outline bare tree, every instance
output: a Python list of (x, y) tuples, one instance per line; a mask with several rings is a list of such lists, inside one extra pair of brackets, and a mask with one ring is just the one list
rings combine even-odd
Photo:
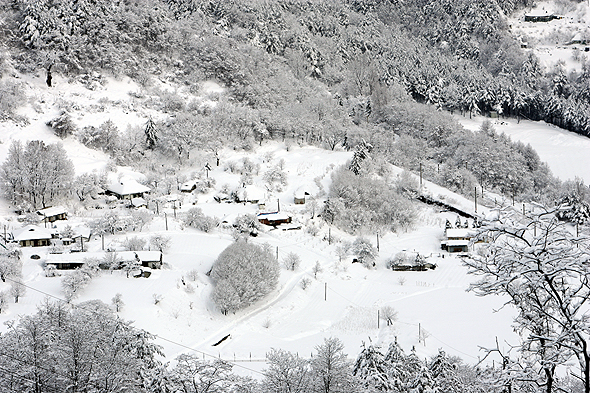
[(556, 367), (573, 358), (577, 358), (580, 369), (580, 380), (584, 382), (584, 393), (590, 393), (590, 312), (588, 306), (590, 299), (590, 281), (589, 277), (590, 245), (589, 239), (576, 236), (575, 230), (557, 219), (555, 213), (559, 209), (545, 210), (541, 213), (532, 214), (524, 219), (517, 218), (516, 213), (501, 212), (499, 219), (483, 227), (475, 240), (489, 241), (486, 250), (463, 261), (471, 273), (481, 278), (469, 288), (479, 296), (504, 295), (508, 299), (506, 303), (516, 308), (518, 314), (515, 319), (515, 325), (523, 340), (519, 349), (527, 359), (533, 360), (543, 373), (540, 383), (548, 393), (554, 389)]
[(301, 262), (301, 259), (297, 253), (293, 252), (289, 252), (286, 256), (283, 261), (283, 266), (284, 264), (285, 268), (289, 270), (294, 271), (298, 268)]

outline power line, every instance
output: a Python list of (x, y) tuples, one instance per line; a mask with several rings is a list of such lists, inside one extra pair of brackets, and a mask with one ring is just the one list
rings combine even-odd
[[(101, 316), (94, 310), (88, 309), (79, 305), (67, 302), (66, 300), (54, 295), (48, 293), (30, 286), (19, 281), (14, 280), (10, 277), (6, 277), (5, 279), (11, 282), (18, 283), (31, 290), (42, 294), (48, 297), (55, 299), (72, 307), (72, 308), (76, 308)], [(152, 333), (145, 329), (140, 329), (145, 331), (156, 338), (161, 340), (178, 346), (182, 348), (190, 350), (196, 352), (214, 359), (219, 359), (218, 357), (197, 349), (195, 349), (170, 339), (164, 337), (160, 335)], [(262, 375), (266, 375), (259, 371), (250, 368), (229, 360), (222, 359), (223, 361), (248, 371)]]
[[(479, 360), (479, 358), (469, 354), (457, 349), (441, 340), (432, 334), (433, 333), (428, 332), (429, 336), (435, 339), (447, 347), (455, 351), (471, 358)], [(347, 301), (351, 304), (357, 307), (363, 307), (351, 300), (342, 295), (331, 288), (328, 288), (329, 290)], [(413, 323), (409, 322), (399, 321), (401, 320), (395, 320), (395, 322), (400, 323), (411, 326), (420, 326), (420, 324)]]

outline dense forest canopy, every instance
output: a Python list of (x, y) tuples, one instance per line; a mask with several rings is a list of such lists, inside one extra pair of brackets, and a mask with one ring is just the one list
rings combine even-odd
[[(466, 114), (491, 113), (547, 121), (587, 136), (590, 132), (589, 77), (585, 65), (582, 73), (567, 75), (563, 68), (544, 70), (532, 52), (524, 52), (507, 27), (507, 15), (532, 3), (528, 0), (478, 2), (473, 0), (369, 1), (338, 0), (328, 1), (301, 0), (229, 1), (165, 0), (131, 1), (51, 1), (13, 0), (1, 6), (1, 39), (6, 49), (1, 60), (4, 74), (12, 67), (22, 72), (51, 71), (74, 77), (98, 71), (118, 77), (128, 75), (160, 98), (158, 109), (170, 115), (167, 121), (151, 122), (151, 138), (142, 148), (186, 162), (192, 149), (200, 147), (215, 154), (222, 146), (249, 149), (268, 138), (352, 149), (365, 139), (389, 162), (414, 170), (421, 164), (431, 168), (426, 177), (469, 195), (477, 185), (515, 196), (558, 198), (555, 180), (530, 147), (513, 143), (489, 129), (474, 134), (466, 131), (441, 109)], [(142, 161), (144, 154), (133, 150), (141, 136), (118, 135), (118, 130), (105, 124), (77, 131), (78, 139), (90, 147), (100, 148), (122, 162)], [(211, 78), (229, 89), (214, 108), (189, 104), (176, 94), (153, 87), (154, 76), (198, 92), (200, 82)], [(5, 117), (24, 99), (8, 81), (2, 85)]]

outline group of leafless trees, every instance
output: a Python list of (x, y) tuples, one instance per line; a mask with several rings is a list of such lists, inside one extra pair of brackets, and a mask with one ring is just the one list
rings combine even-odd
[(549, 209), (538, 206), (524, 216), (511, 212), (502, 212), (497, 220), (488, 223), (482, 227), (477, 239), (488, 243), (479, 252), (464, 260), (466, 267), (480, 279), (471, 285), (471, 290), (481, 296), (500, 295), (518, 312), (513, 324), (522, 341), (514, 346), (514, 351), (501, 352), (499, 347), (490, 348), (489, 352), (498, 352), (503, 358), (503, 379), (507, 388), (532, 381), (536, 388), (548, 392), (561, 391), (559, 367), (570, 362), (577, 365), (572, 373), (579, 385), (576, 391), (590, 393), (590, 318), (588, 303), (590, 296), (590, 240), (587, 226), (560, 220), (559, 212), (572, 207), (564, 205)]

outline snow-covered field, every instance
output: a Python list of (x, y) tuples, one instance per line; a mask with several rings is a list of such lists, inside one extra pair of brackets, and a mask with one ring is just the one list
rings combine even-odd
[[(250, 241), (269, 244), (278, 250), (280, 259), (289, 252), (296, 252), (302, 259), (301, 267), (293, 273), (282, 268), (279, 287), (264, 300), (243, 311), (225, 316), (215, 309), (209, 298), (212, 286), (206, 273), (219, 253), (233, 241), (230, 232), (221, 228), (208, 234), (181, 226), (170, 206), (162, 208), (151, 224), (142, 231), (106, 237), (105, 245), (115, 247), (130, 236), (148, 237), (157, 233), (171, 237), (173, 246), (164, 255), (165, 267), (148, 278), (127, 278), (123, 272), (104, 273), (93, 280), (76, 302), (98, 298), (109, 304), (116, 293), (121, 293), (125, 304), (120, 317), (135, 321), (135, 325), (158, 335), (157, 343), (163, 346), (168, 360), (191, 349), (207, 355), (233, 360), (262, 360), (271, 348), (280, 348), (308, 356), (325, 337), (336, 336), (342, 340), (350, 357), (356, 357), (364, 340), (386, 345), (396, 338), (407, 352), (414, 348), (421, 357), (434, 355), (441, 348), (474, 364), (482, 354), (478, 347), (494, 347), (497, 337), (501, 346), (518, 341), (511, 328), (512, 310), (502, 308), (501, 298), (479, 298), (466, 290), (471, 280), (458, 258), (439, 251), (445, 220), (455, 222), (456, 214), (438, 212), (424, 205), (415, 229), (406, 233), (381, 235), (378, 267), (373, 271), (351, 262), (352, 254), (339, 263), (335, 242), (328, 244), (328, 227), (317, 218), (312, 219), (309, 207), (293, 204), (293, 193), (303, 188), (316, 195), (328, 187), (332, 170), (352, 157), (350, 152), (293, 146), (288, 151), (282, 143), (270, 142), (250, 153), (222, 152), (222, 166), (214, 168), (208, 175), (216, 179), (218, 186), (239, 183), (239, 175), (224, 171), (224, 163), (247, 157), (261, 165), (260, 174), (284, 158), (289, 183), (284, 190), (267, 196), (270, 201), (279, 200), (282, 211), (292, 214), (296, 222), (307, 225), (313, 222), (320, 230), (315, 237), (303, 230), (266, 230)], [(57, 141), (44, 123), (57, 114), (60, 100), (75, 101), (79, 108), (74, 119), (78, 125), (99, 124), (111, 118), (122, 131), (129, 125), (144, 124), (149, 113), (133, 109), (128, 93), (137, 87), (129, 81), (111, 81), (97, 93), (57, 80), (55, 89), (44, 88), (42, 77), (26, 79), (29, 94), (37, 94), (21, 112), (29, 118), (30, 125), (16, 127), (8, 123), (0, 123), (0, 160), (4, 162), (11, 139)], [(498, 130), (533, 145), (555, 173), (563, 179), (579, 176), (590, 182), (590, 141), (544, 124), (523, 121), (519, 124), (511, 120), (496, 124)], [(59, 278), (45, 278), (40, 260), (30, 259), (32, 253), (44, 257), (48, 250), (41, 248), (24, 248), (24, 277), (28, 287), (27, 294), (0, 316), (1, 322), (32, 312), (45, 297), (63, 298)], [(221, 218), (256, 212), (256, 205), (216, 203), (211, 193), (197, 197), (185, 196), (180, 213), (196, 204), (207, 215)], [(104, 168), (108, 160), (105, 155), (86, 148), (70, 137), (62, 142), (79, 173)], [(419, 252), (438, 266), (433, 272), (395, 272), (385, 269), (385, 261), (400, 251)], [(433, 195), (445, 197), (469, 208), (472, 202), (427, 182), (424, 187)], [(398, 321), (388, 328), (382, 319), (378, 327), (377, 311), (388, 305), (398, 311)], [(114, 108), (108, 103), (103, 110), (87, 111), (102, 95), (113, 101), (123, 101)], [(98, 210), (70, 218), (68, 224), (73, 225), (105, 212)], [(9, 229), (19, 225), (5, 204), (1, 210)], [(101, 251), (101, 241), (95, 237), (85, 246), (91, 251)], [(331, 239), (352, 240), (349, 236), (332, 228)], [(471, 121), (460, 119), (467, 128), (478, 128), (482, 118)], [(252, 361), (238, 364), (259, 370), (265, 364)], [(318, 260), (324, 270), (314, 277), (312, 269)], [(190, 282), (187, 272), (197, 269), (199, 279)], [(304, 290), (300, 285), (302, 278), (309, 278), (312, 284)], [(161, 302), (154, 305), (153, 294), (162, 296)], [(217, 346), (212, 345), (229, 334), (230, 338)], [(254, 179), (255, 184), (263, 185), (259, 174)], [(0, 282), (0, 291), (8, 285)]]
[[(518, 121), (514, 119), (492, 119), (492, 123), (497, 132), (506, 134), (514, 141), (520, 141), (526, 144), (530, 144), (538, 153), (541, 161), (546, 162), (554, 175), (563, 180), (573, 179), (577, 177), (583, 179), (586, 185), (590, 185), (590, 138), (564, 130), (544, 122)], [(457, 116), (457, 120), (467, 129), (476, 130), (480, 128), (483, 121), (490, 118), (480, 116), (472, 118)]]

